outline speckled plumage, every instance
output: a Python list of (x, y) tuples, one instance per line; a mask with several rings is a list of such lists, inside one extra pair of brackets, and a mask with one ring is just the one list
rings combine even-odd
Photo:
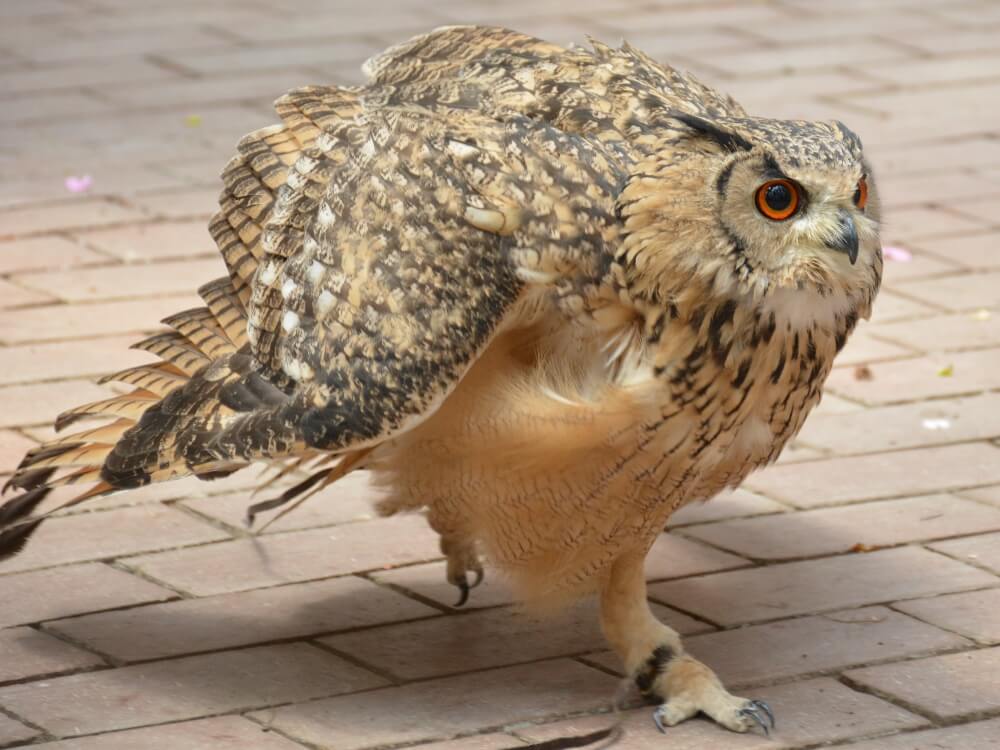
[[(449, 559), (449, 579), (463, 587), (481, 552), (509, 574), (527, 600), (552, 602), (597, 589), (607, 637), (649, 692), (665, 700), (659, 715), (671, 724), (701, 709), (734, 730), (753, 726), (753, 706), (728, 694), (707, 669), (685, 655), (676, 634), (654, 620), (645, 605), (641, 560), (673, 509), (739, 484), (752, 469), (774, 460), (817, 401), (835, 355), (861, 317), (867, 317), (881, 276), (876, 197), (855, 212), (850, 203), (859, 180), (871, 176), (856, 135), (840, 124), (753, 119), (733, 100), (629, 47), (562, 48), (503, 29), (452, 26), (394, 47), (366, 64), (371, 81), (362, 88), (310, 87), (292, 91), (275, 104), (283, 123), (246, 136), (223, 174), (225, 186), (211, 229), (230, 274), (200, 289), (207, 306), (167, 318), (171, 331), (138, 344), (164, 361), (111, 376), (136, 387), (134, 393), (68, 412), (59, 425), (91, 414), (116, 417), (110, 425), (57, 440), (28, 454), (11, 483), (27, 492), (0, 510), (0, 550), (17, 551), (36, 522), (28, 515), (52, 485), (96, 481), (79, 499), (192, 473), (209, 479), (261, 460), (317, 464), (323, 483), (361, 465), (391, 491), (382, 512), (425, 509)], [(753, 189), (774, 174), (798, 181), (810, 199), (795, 220), (771, 223), (753, 209)], [(837, 251), (846, 215), (856, 229), (857, 259)]]

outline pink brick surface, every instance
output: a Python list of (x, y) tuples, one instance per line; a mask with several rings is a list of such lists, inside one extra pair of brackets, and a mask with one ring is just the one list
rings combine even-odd
[(82, 650), (50, 635), (28, 627), (16, 627), (0, 630), (0, 651), (3, 655), (3, 659), (0, 663), (0, 683), (4, 683), (74, 671), (107, 665), (100, 656)]
[(988, 649), (938, 656), (925, 659), (849, 671), (845, 675), (852, 681), (915, 707), (923, 713), (939, 719), (952, 719), (996, 711), (1000, 706), (1000, 646)]
[(0, 576), (0, 600), (17, 604), (0, 608), (0, 627), (37, 622), (78, 614), (165, 600), (175, 596), (172, 592), (143, 580), (99, 563), (82, 564)]
[[(260, 712), (251, 715), (294, 738), (335, 746), (340, 750), (351, 750), (428, 739), (441, 739), (481, 727), (499, 727), (512, 723), (607, 706), (613, 698), (618, 680), (603, 673), (568, 660), (555, 660), (453, 677)], [(391, 721), (386, 721), (385, 708), (393, 705)]]
[(918, 548), (903, 548), (789, 563), (745, 570), (738, 570), (655, 584), (649, 588), (654, 599), (726, 625), (774, 619), (785, 616), (818, 612), (995, 585), (998, 578), (985, 572)]
[(771, 560), (797, 558), (847, 552), (859, 544), (867, 549), (957, 536), (1000, 527), (1000, 509), (945, 495), (930, 495), (921, 497), (880, 501), (749, 519), (743, 519), (686, 528), (685, 534), (748, 557)]
[(177, 510), (156, 504), (96, 513), (88, 513), (54, 519), (41, 526), (33, 540), (38, 542), (13, 559), (0, 563), (0, 574), (17, 571), (83, 561), (118, 557), (152, 550), (191, 546), (229, 538), (228, 534)]
[(421, 516), (406, 516), (336, 527), (271, 535), (252, 540), (244, 539), (193, 548), (130, 558), (128, 566), (196, 595), (207, 595), (327, 577), (426, 560), (440, 556), (437, 539)]
[(44, 743), (38, 746), (47, 750), (150, 750), (301, 750), (301, 745), (266, 730), (258, 724), (237, 716), (223, 716), (95, 735), (73, 739)]
[(345, 661), (306, 644), (291, 644), (224, 652), (55, 678), (43, 682), (18, 684), (0, 688), (0, 705), (58, 735), (71, 736), (199, 717), (333, 695), (380, 686), (386, 681)]
[(107, 612), (51, 622), (46, 625), (47, 629), (123, 661), (137, 661), (323, 634), (401, 620), (408, 620), (438, 615), (438, 610), (361, 579), (351, 577), (194, 599), (183, 600)]
[[(269, 103), (291, 85), (361, 83), (360, 63), (372, 53), (443, 23), (500, 23), (561, 42), (624, 39), (732, 94), (754, 115), (843, 121), (863, 138), (883, 205), (883, 241), (909, 250), (909, 260), (887, 259), (875, 312), (839, 356), (822, 403), (777, 464), (709, 503), (678, 511), (645, 566), (654, 611), (738, 692), (770, 700), (779, 717), (775, 735), (735, 735), (700, 719), (658, 735), (645, 708), (629, 713), (621, 748), (808, 750), (830, 744), (864, 750), (980, 750), (1000, 744), (995, 649), (1000, 643), (1000, 131), (999, 5), (988, 0), (866, 0), (697, 3), (684, 0), (541, 0), (350, 3), (345, 0), (294, 0), (139, 3), (129, 0), (11, 0), (0, 9), (0, 292), (0, 483), (35, 442), (51, 438), (56, 413), (115, 392), (90, 379), (143, 358), (125, 348), (170, 314), (199, 304), (196, 287), (225, 273), (206, 231), (221, 186), (218, 177), (243, 133), (278, 121)], [(247, 530), (243, 516), (262, 475), (255, 469), (210, 483), (184, 479), (92, 501), (43, 526), (24, 556), (0, 566), (0, 747), (34, 743), (53, 750), (358, 748), (412, 745), (423, 750), (501, 750), (605, 726), (620, 664), (600, 636), (594, 603), (548, 621), (517, 613), (502, 575), (493, 568), (460, 611), (435, 536), (422, 518), (377, 519), (367, 477), (356, 474), (255, 536), (272, 511)], [(38, 509), (48, 512), (79, 490), (55, 490)], [(71, 194), (66, 177), (91, 176), (89, 190)]]

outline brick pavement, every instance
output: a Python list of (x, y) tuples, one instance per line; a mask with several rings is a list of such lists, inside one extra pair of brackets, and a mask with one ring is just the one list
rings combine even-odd
[[(624, 748), (810, 748), (830, 744), (865, 750), (1000, 748), (1000, 209), (1000, 4), (990, 0), (839, 1), (543, 0), (348, 3), (343, 0), (32, 0), (0, 6), (0, 363), (0, 476), (33, 443), (51, 434), (47, 422), (59, 410), (109, 392), (88, 378), (137, 360), (123, 345), (168, 313), (192, 305), (194, 288), (223, 270), (204, 231), (221, 169), (241, 133), (273, 121), (268, 103), (292, 84), (360, 81), (358, 65), (367, 55), (414, 32), (449, 22), (496, 22), (563, 42), (626, 37), (647, 51), (696, 72), (763, 116), (841, 118), (864, 136), (886, 206), (885, 239), (912, 252), (910, 261), (889, 260), (877, 312), (840, 358), (823, 404), (779, 465), (755, 476), (738, 492), (678, 514), (649, 560), (650, 596), (662, 618), (687, 635), (691, 650), (740, 690), (769, 700), (779, 714), (774, 737), (734, 736), (700, 719), (656, 735), (645, 709), (627, 714)], [(249, 748), (280, 750), (414, 745), (428, 750), (494, 750), (602, 727), (619, 668), (597, 633), (593, 607), (585, 604), (547, 624), (514, 612), (503, 584), (491, 578), (462, 613), (455, 610), (434, 539), (417, 518), (372, 522), (366, 478), (357, 477), (251, 540), (240, 522), (253, 475), (206, 485), (185, 481), (100, 501), (45, 526), (30, 552), (0, 569), (0, 747), (34, 744), (51, 750)], [(65, 177), (92, 177), (87, 193), (69, 194)]]

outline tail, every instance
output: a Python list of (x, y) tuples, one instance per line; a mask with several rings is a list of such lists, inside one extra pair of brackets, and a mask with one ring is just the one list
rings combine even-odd
[[(55, 439), (28, 452), (3, 490), (22, 490), (0, 507), (0, 561), (19, 552), (42, 520), (58, 510), (118, 491), (193, 474), (205, 480), (223, 476), (247, 465), (246, 460), (212, 460), (207, 446), (234, 414), (280, 402), (287, 397), (281, 388), (260, 375), (246, 335), (252, 281), (265, 254), (260, 242), (265, 231), (286, 231), (291, 238), (301, 217), (272, 215), (280, 188), (293, 197), (306, 189), (289, 179), (301, 154), (312, 147), (323, 126), (343, 116), (344, 107), (357, 107), (353, 93), (313, 87), (290, 92), (275, 103), (283, 124), (261, 129), (243, 138), (224, 172), (220, 206), (209, 227), (229, 274), (198, 289), (205, 306), (181, 312), (162, 321), (172, 329), (139, 342), (133, 347), (154, 354), (161, 360), (109, 375), (100, 382), (114, 381), (134, 386), (131, 392), (71, 409), (56, 418), (57, 432), (84, 418), (102, 418), (112, 421)], [(69, 485), (90, 486), (57, 508), (37, 512), (52, 489)], [(297, 451), (293, 464), (299, 466), (318, 457)]]

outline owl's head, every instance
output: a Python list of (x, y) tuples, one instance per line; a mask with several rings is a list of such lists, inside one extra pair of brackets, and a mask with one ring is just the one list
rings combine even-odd
[(802, 309), (827, 307), (836, 314), (848, 307), (866, 318), (880, 281), (882, 261), (878, 232), (879, 212), (876, 187), (858, 137), (840, 122), (813, 122), (742, 118), (707, 119), (686, 113), (670, 113), (675, 126), (663, 149), (630, 180), (620, 202), (629, 234), (623, 247), (630, 267), (647, 262), (652, 293), (660, 293), (683, 279), (699, 281), (717, 294), (763, 302), (782, 299)]

